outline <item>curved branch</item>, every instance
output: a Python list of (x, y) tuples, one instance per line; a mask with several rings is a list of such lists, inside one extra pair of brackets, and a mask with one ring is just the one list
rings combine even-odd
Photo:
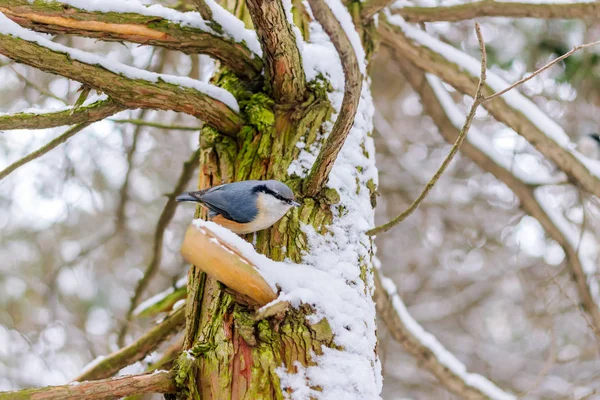
[(401, 16), (408, 22), (413, 22), (417, 23), (424, 22), (447, 21), (452, 22), (475, 18), (490, 17), (532, 18), (549, 19), (580, 19), (597, 21), (600, 17), (600, 4), (596, 2), (587, 2), (562, 4), (550, 3), (525, 3), (486, 0), (450, 6), (430, 7), (406, 7), (394, 9), (393, 13)]
[(82, 123), (74, 126), (63, 133), (40, 148), (8, 166), (0, 172), (0, 181), (20, 167), (42, 156), (61, 144), (93, 123), (93, 122)]
[(329, 174), (338, 155), (352, 127), (360, 99), (363, 77), (360, 71), (359, 62), (351, 42), (331, 10), (323, 0), (309, 0), (310, 7), (316, 20), (320, 23), (329, 36), (340, 57), (345, 77), (344, 95), (341, 107), (335, 123), (308, 176), (305, 185), (305, 192), (307, 196), (314, 197), (324, 186), (327, 182)]
[[(262, 60), (252, 52), (245, 43), (235, 41), (217, 33), (207, 25), (216, 24), (213, 20), (205, 23), (198, 17), (199, 22), (196, 27), (184, 23), (186, 14), (178, 13), (179, 21), (155, 15), (146, 7), (140, 5), (140, 11), (145, 13), (91, 11), (71, 6), (67, 2), (31, 2), (27, 0), (6, 0), (1, 3), (0, 10), (10, 19), (26, 28), (41, 32), (53, 34), (69, 34), (100, 39), (106, 41), (122, 41), (157, 46), (180, 51), (186, 54), (206, 54), (220, 61), (241, 77), (252, 79), (259, 77), (262, 66)], [(178, 12), (169, 10), (172, 15)]]
[(175, 198), (184, 191), (193, 176), (193, 173), (199, 163), (199, 150), (196, 150), (191, 156), (183, 165), (183, 169), (173, 190), (168, 196), (156, 226), (154, 234), (154, 239), (152, 253), (152, 258), (145, 270), (143, 276), (139, 281), (132, 297), (130, 305), (126, 315), (125, 320), (118, 337), (118, 343), (122, 345), (135, 309), (138, 305), (141, 297), (158, 270), (162, 257), (164, 234), (167, 227), (174, 215), (177, 205)]
[(159, 74), (137, 69), (115, 62), (110, 62), (99, 56), (63, 46), (52, 42), (32, 32), (20, 27), (0, 14), (0, 53), (18, 62), (24, 63), (44, 71), (63, 76), (83, 83), (91, 87), (104, 92), (117, 102), (128, 108), (145, 108), (177, 111), (187, 113), (205, 121), (225, 134), (235, 135), (242, 125), (242, 119), (237, 113), (237, 103), (231, 94), (223, 89), (188, 78)]
[[(540, 223), (548, 235), (562, 247), (566, 255), (569, 267), (574, 278), (580, 300), (584, 310), (590, 315), (597, 336), (600, 331), (600, 309), (596, 304), (587, 283), (587, 278), (576, 247), (572, 246), (567, 237), (555, 223), (547, 212), (539, 203), (535, 196), (535, 189), (528, 183), (518, 178), (514, 172), (514, 167), (511, 160), (507, 160), (506, 165), (502, 165), (492, 156), (484, 152), (485, 147), (479, 148), (467, 138), (461, 148), (461, 152), (468, 157), (482, 169), (492, 174), (510, 188), (519, 200), (522, 209)], [(454, 142), (459, 135), (458, 126), (449, 117), (442, 102), (439, 93), (435, 90), (423, 71), (403, 59), (403, 53), (396, 55), (397, 62), (403, 74), (412, 87), (421, 97), (424, 110), (433, 120), (439, 129), (440, 133), (448, 143)]]
[[(600, 177), (594, 175), (576, 155), (568, 149), (568, 139), (561, 128), (557, 125), (524, 96), (514, 91), (482, 104), (495, 119), (505, 124), (522, 136), (547, 158), (553, 162), (577, 184), (587, 191), (600, 197)], [(473, 75), (475, 60), (454, 48), (441, 42), (434, 38), (405, 24), (394, 26), (386, 21), (381, 21), (379, 31), (385, 45), (399, 52), (406, 59), (423, 70), (435, 74), (464, 94), (472, 93), (476, 89), (477, 79)], [(484, 94), (488, 96), (509, 86), (493, 73), (489, 73), (488, 84), (484, 89)], [(413, 41), (408, 38), (403, 30), (410, 31), (411, 37), (419, 37)], [(443, 53), (431, 49), (443, 49)]]
[(173, 334), (177, 333), (178, 328), (185, 324), (185, 307), (181, 307), (175, 311), (159, 324), (154, 327), (134, 342), (127, 346), (107, 356), (97, 363), (94, 364), (77, 377), (74, 381), (83, 381), (96, 380), (110, 377), (126, 366), (134, 363), (144, 358), (153, 351)]
[(430, 372), (450, 391), (462, 399), (473, 400), (516, 400), (515, 396), (502, 390), (486, 378), (480, 375), (467, 372), (465, 366), (451, 353), (432, 335), (424, 330), (409, 314), (397, 293), (395, 285), (388, 279), (381, 276), (379, 270), (374, 270), (375, 293), (374, 298), (378, 314), (384, 321), (394, 339), (401, 343), (406, 351), (410, 353), (417, 360), (418, 364)]
[(415, 211), (434, 186), (448, 166), (458, 151), (466, 136), (470, 128), (473, 119), (479, 106), (485, 99), (482, 94), (482, 89), (486, 79), (487, 57), (484, 43), (479, 24), (475, 23), (475, 28), (480, 47), (481, 57), (481, 67), (479, 80), (476, 91), (473, 97), (473, 103), (458, 136), (449, 153), (443, 161), (441, 165), (418, 197), (406, 210), (390, 221), (380, 226), (378, 226), (366, 232), (366, 234), (371, 236), (381, 232), (385, 232), (391, 229), (391, 228), (405, 219)]
[(0, 130), (23, 129), (44, 129), (67, 125), (79, 124), (85, 122), (93, 122), (101, 120), (126, 109), (122, 106), (110, 99), (106, 100), (102, 100), (86, 106), (42, 114), (25, 112), (0, 116)]
[(300, 102), (304, 99), (306, 92), (305, 76), (303, 68), (299, 49), (296, 41), (298, 33), (293, 31), (293, 22), (289, 21), (281, 0), (247, 0), (246, 3), (262, 48), (265, 67), (266, 80), (271, 86), (273, 97), (277, 102), (287, 104)]
[(91, 399), (98, 400), (110, 400), (127, 396), (132, 395), (148, 393), (172, 393), (176, 391), (175, 383), (173, 373), (166, 371), (157, 372), (138, 375), (126, 376), (110, 379), (59, 386), (51, 386), (43, 388), (31, 389), (9, 392), (0, 392), (0, 400), (87, 400)]

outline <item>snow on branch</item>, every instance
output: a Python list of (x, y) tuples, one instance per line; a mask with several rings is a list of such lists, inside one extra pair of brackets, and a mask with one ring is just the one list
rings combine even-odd
[(138, 375), (123, 376), (118, 378), (76, 383), (60, 386), (50, 386), (42, 388), (31, 389), (9, 392), (0, 392), (0, 400), (34, 400), (38, 399), (49, 400), (87, 400), (91, 399), (98, 400), (109, 400), (134, 395), (149, 393), (174, 393), (176, 390), (173, 374), (167, 371), (156, 371), (156, 372)]
[(421, 193), (408, 208), (390, 221), (380, 226), (374, 228), (367, 231), (367, 235), (374, 235), (380, 232), (386, 232), (405, 219), (415, 211), (428, 194), (444, 172), (454, 157), (466, 137), (478, 107), (485, 99), (481, 92), (485, 84), (487, 67), (487, 56), (484, 42), (479, 24), (475, 23), (475, 29), (479, 44), (481, 54), (480, 71), (479, 79), (470, 110), (450, 151), (434, 175), (427, 184)]
[(177, 111), (187, 113), (205, 121), (223, 133), (235, 135), (242, 123), (237, 102), (231, 93), (221, 88), (189, 78), (155, 73), (128, 66), (114, 61), (110, 61), (98, 55), (67, 47), (51, 41), (18, 25), (0, 13), (0, 53), (18, 62), (24, 63), (44, 71), (57, 74), (78, 81), (103, 92), (120, 104), (129, 108), (146, 108)]
[(246, 4), (262, 47), (265, 70), (265, 77), (272, 89), (273, 98), (278, 102), (286, 104), (302, 102), (306, 95), (306, 79), (300, 55), (303, 41), (300, 31), (295, 27), (291, 13), (291, 0), (272, 0), (268, 1), (258, 0), (247, 0)]
[[(575, 150), (575, 146), (561, 127), (544, 113), (530, 100), (516, 90), (512, 90), (483, 104), (493, 117), (514, 130), (535, 146), (537, 150), (554, 163), (585, 190), (600, 197), (600, 162), (586, 158)], [(412, 63), (424, 70), (438, 76), (464, 94), (470, 94), (477, 85), (476, 77), (479, 71), (479, 61), (459, 50), (404, 22), (401, 17), (388, 15), (388, 20), (380, 24), (379, 31), (385, 44), (399, 52)], [(502, 91), (510, 85), (494, 73), (488, 72), (487, 85), (484, 89), (484, 93), (488, 98), (496, 92)]]
[[(579, 232), (573, 232), (568, 223), (557, 224), (562, 218), (553, 208), (538, 200), (540, 190), (544, 189), (538, 185), (550, 185), (559, 183), (556, 178), (549, 175), (532, 176), (515, 164), (512, 157), (496, 151), (490, 138), (475, 128), (471, 128), (465, 142), (461, 148), (461, 152), (468, 157), (482, 169), (492, 174), (510, 188), (518, 199), (523, 210), (538, 221), (549, 236), (559, 244), (565, 252), (569, 268), (574, 278), (579, 298), (585, 312), (590, 316), (592, 329), (597, 336), (600, 331), (600, 310), (594, 294), (598, 284), (594, 274), (593, 262), (588, 256), (584, 257), (577, 252), (582, 250), (577, 241), (580, 236)], [(465, 114), (459, 109), (439, 78), (422, 71), (397, 55), (398, 64), (408, 81), (421, 98), (424, 110), (432, 119), (438, 128), (440, 133), (448, 143), (455, 142)]]
[(416, 358), (418, 363), (434, 375), (447, 389), (463, 399), (476, 400), (482, 399), (501, 400), (516, 400), (515, 396), (501, 389), (482, 375), (468, 372), (464, 364), (451, 353), (431, 334), (427, 332), (413, 318), (408, 312), (397, 292), (395, 284), (389, 279), (382, 276), (380, 272), (375, 270), (375, 298), (378, 314), (384, 321), (392, 336), (403, 345), (406, 350)]
[(174, 334), (178, 333), (180, 328), (185, 324), (185, 307), (180, 307), (158, 324), (132, 343), (107, 356), (103, 357), (96, 362), (89, 365), (75, 380), (77, 382), (107, 378), (112, 376), (125, 367), (141, 360), (153, 351), (162, 343)]
[(13, 114), (0, 115), (0, 130), (25, 129), (44, 129), (67, 125), (79, 124), (87, 121), (92, 122), (98, 121), (124, 110), (124, 107), (110, 99), (106, 99), (76, 108), (65, 108), (60, 110), (38, 111), (40, 110), (22, 112)]
[[(346, 9), (340, 3), (333, 1), (326, 4), (324, 0), (307, 0), (316, 19), (326, 32), (334, 46), (341, 60), (345, 79), (343, 100), (334, 125), (315, 161), (305, 183), (306, 196), (313, 197), (321, 191), (327, 182), (329, 175), (353, 125), (360, 98), (365, 69), (364, 54), (360, 40), (350, 40), (356, 33), (350, 17)], [(357, 54), (361, 54), (360, 62)]]
[(0, 9), (7, 17), (24, 27), (40, 32), (55, 34), (70, 34), (95, 38), (110, 41), (123, 41), (163, 47), (189, 54), (207, 54), (222, 62), (242, 77), (255, 78), (260, 74), (262, 63), (260, 56), (260, 47), (253, 31), (245, 29), (244, 24), (214, 2), (210, 2), (209, 9), (214, 9), (209, 20), (204, 19), (197, 13), (183, 13), (158, 5), (146, 6), (136, 1), (119, 2), (115, 1), (86, 1), (76, 0), (33, 2), (26, 0), (10, 0), (1, 3)]
[(427, 7), (391, 7), (393, 13), (402, 16), (406, 21), (415, 23), (426, 22), (447, 21), (452, 22), (475, 18), (488, 17), (528, 18), (551, 19), (579, 19), (595, 21), (600, 20), (600, 4), (596, 2), (562, 3), (545, 2), (523, 2), (485, 0), (447, 6)]

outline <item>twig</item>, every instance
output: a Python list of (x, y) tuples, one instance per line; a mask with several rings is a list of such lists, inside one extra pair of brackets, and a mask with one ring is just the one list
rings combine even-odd
[(329, 174), (338, 155), (352, 127), (360, 99), (363, 77), (360, 70), (356, 54), (350, 41), (340, 23), (323, 0), (308, 0), (314, 16), (329, 36), (341, 60), (345, 78), (344, 96), (340, 110), (334, 125), (313, 166), (305, 184), (305, 194), (309, 197), (313, 197), (322, 190), (328, 179)]
[(127, 376), (90, 382), (84, 382), (59, 386), (50, 386), (43, 388), (31, 389), (9, 392), (0, 392), (0, 400), (87, 400), (91, 399), (98, 400), (110, 400), (136, 394), (153, 393), (172, 393), (176, 391), (173, 373), (166, 371)]
[(177, 206), (175, 199), (177, 195), (184, 191), (192, 177), (194, 171), (199, 163), (199, 151), (195, 151), (189, 159), (184, 163), (182, 171), (172, 193), (168, 194), (168, 199), (163, 209), (156, 226), (154, 236), (154, 240), (152, 254), (152, 258), (137, 286), (131, 300), (130, 306), (126, 315), (125, 320), (118, 337), (118, 343), (123, 343), (126, 334), (135, 309), (136, 308), (143, 293), (156, 273), (160, 264), (162, 257), (162, 251), (164, 235), (165, 230), (173, 217)]
[(41, 94), (59, 101), (65, 105), (68, 105), (67, 101), (63, 99), (44, 89), (32, 81), (22, 74), (20, 73), (12, 67), (10, 67), (11, 71), (17, 75), (20, 79), (24, 81), (26, 85), (30, 86), (40, 93)]
[(366, 233), (371, 236), (381, 232), (387, 231), (405, 219), (415, 211), (437, 182), (448, 166), (459, 149), (465, 138), (469, 130), (477, 109), (479, 105), (483, 102), (485, 98), (482, 93), (486, 78), (487, 60), (485, 45), (479, 24), (475, 22), (475, 29), (479, 44), (481, 55), (481, 67), (480, 76), (473, 102), (460, 133), (450, 151), (439, 168), (420, 194), (410, 206), (391, 221), (367, 231)]
[(600, 40), (595, 42), (589, 43), (575, 46), (568, 52), (557, 58), (548, 63), (531, 74), (523, 78), (504, 89), (491, 95), (487, 96), (483, 99), (483, 103), (491, 100), (502, 95), (516, 87), (528, 81), (539, 74), (552, 66), (557, 63), (565, 59), (575, 53), (576, 51), (590, 47), (600, 44)]
[(79, 124), (85, 122), (94, 122), (103, 119), (126, 109), (122, 105), (118, 104), (110, 99), (99, 101), (84, 107), (40, 114), (34, 113), (19, 113), (0, 116), (0, 130), (23, 129), (42, 129)]
[(159, 324), (155, 326), (134, 342), (127, 346), (107, 356), (77, 377), (74, 381), (83, 381), (96, 380), (111, 377), (121, 369), (142, 359), (155, 350), (158, 346), (179, 330), (177, 329), (185, 324), (185, 307), (181, 307), (176, 310)]
[(65, 132), (42, 147), (10, 165), (0, 172), (0, 181), (20, 167), (44, 155), (82, 130), (94, 122), (87, 122), (85, 123), (81, 123), (72, 127)]
[(147, 121), (140, 119), (110, 119), (108, 120), (117, 123), (127, 123), (140, 126), (145, 126), (152, 127), (160, 129), (172, 130), (193, 131), (199, 131), (201, 128), (201, 126), (193, 126), (171, 125), (163, 124), (155, 122)]

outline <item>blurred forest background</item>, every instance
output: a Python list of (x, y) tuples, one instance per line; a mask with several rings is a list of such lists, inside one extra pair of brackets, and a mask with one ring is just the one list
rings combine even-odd
[[(168, 193), (172, 193), (185, 163), (197, 147), (199, 121), (183, 114), (138, 110), (119, 114), (95, 124), (45, 156), (17, 170), (0, 183), (0, 390), (65, 383), (73, 379), (92, 359), (117, 349), (117, 336), (123, 324), (135, 286), (156, 252), (155, 230)], [(476, 166), (469, 158), (459, 155), (418, 210), (394, 229), (376, 239), (383, 272), (395, 282), (410, 313), (472, 371), (484, 375), (503, 388), (529, 399), (600, 399), (600, 348), (594, 330), (583, 312), (561, 247), (547, 236), (539, 223), (520, 209), (518, 200), (504, 184)], [(390, 53), (382, 47), (370, 66), (376, 110), (374, 132), (380, 176), (377, 222), (384, 223), (406, 208), (420, 192), (450, 150)], [(480, 18), (490, 69), (511, 83), (579, 44), (600, 39), (600, 24), (571, 20)], [(600, 46), (580, 52), (521, 86), (521, 90), (567, 131), (574, 143), (584, 134), (600, 131)], [(77, 101), (80, 84), (0, 58), (0, 110), (7, 114), (29, 109), (56, 109)], [(53, 40), (138, 67), (207, 80), (214, 66), (209, 58), (131, 45), (56, 35)], [(381, 322), (378, 327), (384, 375), (384, 399), (455, 399), (394, 340)], [(553, 175), (556, 168), (510, 129), (496, 122), (480, 107), (473, 127), (492, 139), (497, 152), (512, 155), (515, 166), (534, 176)], [(142, 297), (146, 298), (172, 287), (188, 269), (178, 252), (183, 234), (193, 215), (193, 206), (179, 206), (165, 232), (159, 271)], [(599, 263), (600, 201), (568, 185), (551, 187), (554, 204), (574, 226), (584, 225), (592, 233), (582, 242)], [(0, 170), (65, 131), (58, 129), (5, 131), (0, 134)], [(478, 58), (478, 48), (472, 21), (427, 23), (426, 31)], [(137, 317), (124, 342), (131, 341), (155, 321)], [(472, 101), (446, 87), (465, 114)], [(193, 177), (187, 187), (197, 186)]]

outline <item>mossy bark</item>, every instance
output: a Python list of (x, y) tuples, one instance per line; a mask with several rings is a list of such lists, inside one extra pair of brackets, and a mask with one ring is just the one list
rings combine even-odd
[[(186, 336), (184, 342), (184, 352), (178, 360), (178, 399), (284, 399), (277, 370), (281, 368), (294, 373), (297, 365), (310, 366), (313, 355), (323, 354), (323, 346), (335, 347), (333, 333), (325, 319), (311, 326), (305, 317), (313, 312), (309, 306), (291, 309), (282, 315), (258, 321), (251, 318), (254, 311), (214, 279), (192, 266), (189, 272)], [(319, 233), (325, 233), (333, 218), (331, 205), (339, 202), (339, 195), (330, 188), (311, 199), (303, 197), (301, 179), (288, 177), (287, 171), (290, 164), (301, 152), (296, 143), (303, 142), (308, 146), (323, 138), (324, 123), (330, 120), (333, 111), (327, 97), (328, 81), (309, 82), (307, 99), (293, 107), (278, 107), (267, 95), (267, 87), (257, 89), (239, 80), (230, 72), (222, 70), (212, 79), (214, 83), (234, 93), (241, 107), (241, 113), (247, 123), (235, 138), (226, 136), (209, 127), (204, 127), (200, 136), (200, 165), (198, 188), (205, 188), (223, 183), (251, 179), (277, 179), (287, 183), (301, 199), (302, 207), (292, 210), (271, 228), (248, 236), (257, 250), (275, 261), (289, 259), (295, 262), (302, 262), (302, 252), (307, 249), (307, 241), (300, 228), (302, 224), (311, 224)], [(241, 19), (245, 20), (243, 7), (231, 7)], [(366, 279), (367, 272), (365, 263), (361, 276)]]

